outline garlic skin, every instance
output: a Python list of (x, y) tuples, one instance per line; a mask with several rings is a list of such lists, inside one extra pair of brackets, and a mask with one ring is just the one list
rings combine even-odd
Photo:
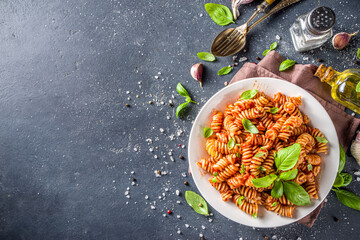
[(240, 5), (251, 3), (254, 0), (232, 0), (232, 11), (234, 19), (235, 21), (240, 15), (240, 13), (238, 9), (239, 9)]
[(351, 153), (356, 160), (359, 166), (360, 166), (360, 132), (359, 132), (356, 137), (355, 141), (352, 144), (350, 148)]
[(202, 82), (203, 68), (203, 64), (201, 63), (196, 63), (198, 64), (194, 64), (191, 68), (190, 73), (193, 78), (200, 83), (201, 88), (202, 86)]
[(340, 50), (341, 50), (346, 47), (346, 46), (349, 42), (352, 36), (356, 35), (358, 32), (358, 31), (351, 34), (344, 32), (339, 33), (334, 36), (332, 40), (332, 44), (335, 49)]

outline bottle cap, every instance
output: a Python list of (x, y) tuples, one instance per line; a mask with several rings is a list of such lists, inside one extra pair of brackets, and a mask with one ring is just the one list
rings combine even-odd
[(325, 65), (321, 64), (317, 69), (315, 73), (314, 72), (314, 76), (318, 77), (323, 82), (327, 82), (331, 80), (334, 77), (335, 73), (335, 72), (332, 67), (326, 67)]
[(334, 25), (336, 21), (336, 17), (335, 14), (332, 9), (328, 8), (329, 7), (321, 6), (323, 7), (318, 7), (314, 9), (308, 14), (306, 23), (308, 28), (311, 32), (315, 34), (320, 35), (324, 34), (331, 30)]

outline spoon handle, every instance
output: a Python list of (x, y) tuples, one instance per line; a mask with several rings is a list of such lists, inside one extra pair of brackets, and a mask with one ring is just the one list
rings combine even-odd
[(273, 8), (267, 13), (260, 18), (255, 22), (248, 27), (248, 31), (249, 31), (258, 24), (268, 17), (282, 9), (294, 3), (301, 1), (302, 0), (283, 0), (280, 2)]

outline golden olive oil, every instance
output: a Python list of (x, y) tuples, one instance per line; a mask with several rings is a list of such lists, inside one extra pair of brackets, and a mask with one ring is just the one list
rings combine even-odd
[(321, 81), (328, 83), (332, 87), (331, 91), (331, 95), (334, 100), (346, 107), (360, 114), (360, 92), (356, 92), (356, 87), (360, 80), (360, 69), (349, 69), (342, 72), (338, 72), (332, 69), (332, 67), (327, 67), (322, 64), (318, 68), (314, 75), (320, 78)]

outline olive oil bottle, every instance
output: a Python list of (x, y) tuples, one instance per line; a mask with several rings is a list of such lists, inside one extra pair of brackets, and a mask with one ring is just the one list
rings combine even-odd
[[(337, 72), (331, 67), (327, 67), (321, 64), (318, 68), (314, 75), (320, 78), (321, 81), (328, 83), (332, 87), (331, 91), (331, 95), (334, 100), (357, 113), (360, 114), (360, 90), (359, 92), (360, 85), (360, 69), (349, 69), (342, 72)], [(359, 84), (358, 89), (359, 93), (356, 91), (358, 83)]]

